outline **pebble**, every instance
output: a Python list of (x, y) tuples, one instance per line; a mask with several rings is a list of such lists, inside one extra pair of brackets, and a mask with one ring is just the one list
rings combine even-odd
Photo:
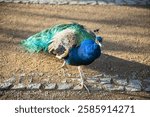
[(8, 79), (3, 82), (7, 83), (5, 82), (10, 83), (15, 83), (16, 79), (16, 77), (12, 77)]
[(126, 91), (141, 91), (142, 89), (141, 85), (142, 87), (142, 85), (140, 80), (130, 80), (128, 85), (125, 87)]
[(101, 78), (100, 80), (100, 84), (111, 84), (112, 80), (111, 78)]
[(78, 4), (78, 1), (70, 1), (69, 3), (70, 5), (74, 5)]
[(36, 90), (40, 89), (41, 85), (40, 83), (32, 83), (28, 85), (27, 88), (27, 89)]
[(126, 86), (128, 83), (126, 79), (113, 79), (113, 82), (118, 85)]
[(113, 85), (111, 84), (104, 84), (103, 87), (103, 89), (107, 91), (111, 91), (113, 87)]
[(124, 0), (115, 0), (115, 3), (119, 5), (123, 5), (127, 3), (124, 2)]
[(0, 86), (0, 90), (6, 90), (10, 89), (13, 84), (10, 82), (3, 82), (5, 83), (1, 83)]
[(83, 89), (82, 85), (79, 84), (79, 85), (74, 86), (73, 89), (74, 90), (82, 90)]
[(144, 88), (144, 91), (149, 92), (150, 92), (150, 86), (146, 86), (148, 87)]
[(100, 82), (100, 79), (98, 78), (87, 78), (86, 82), (87, 81), (89, 83), (96, 83)]
[(65, 5), (69, 3), (66, 1), (61, 1), (57, 3), (60, 5)]
[(24, 81), (25, 77), (25, 72), (24, 74), (20, 74), (19, 77), (18, 82), (21, 83)]
[(58, 83), (57, 85), (57, 89), (60, 90), (68, 90), (72, 88), (73, 86), (73, 84), (65, 83)]
[(41, 4), (44, 4), (49, 3), (49, 0), (39, 0), (40, 5)]
[(39, 0), (29, 0), (31, 4), (32, 3), (39, 3)]
[(91, 91), (102, 91), (102, 85), (98, 84), (100, 85), (94, 84), (92, 85), (88, 85), (88, 89)]
[(125, 86), (114, 86), (112, 89), (112, 91), (124, 91), (125, 90)]
[(43, 76), (45, 74), (41, 72), (40, 71), (39, 76)]
[(88, 3), (85, 1), (79, 1), (78, 4), (82, 5), (86, 5)]
[(96, 5), (98, 3), (96, 1), (90, 0), (86, 0), (85, 3), (85, 4)]
[(56, 88), (56, 83), (47, 83), (49, 84), (45, 84), (45, 88), (43, 89), (48, 90), (52, 90)]
[(150, 78), (147, 78), (143, 80), (143, 87), (144, 91), (145, 91), (149, 92), (150, 90)]
[(150, 83), (150, 78), (147, 78), (143, 80), (144, 82), (149, 83)]
[(25, 73), (21, 73), (20, 76), (21, 77), (25, 77)]
[(104, 0), (108, 3), (106, 4), (113, 5), (116, 3), (112, 0)]
[(11, 0), (4, 0), (4, 2), (14, 2)]
[(106, 5), (108, 3), (105, 1), (98, 1), (98, 4), (101, 5)]
[(22, 90), (26, 89), (25, 85), (23, 83), (19, 83), (19, 84), (13, 86), (12, 89), (15, 90)]
[(132, 5), (134, 5), (138, 2), (131, 0), (124, 0), (127, 4)]
[[(22, 3), (29, 3), (31, 1), (29, 0), (23, 0)], [(20, 0), (18, 0), (18, 1), (19, 1)]]

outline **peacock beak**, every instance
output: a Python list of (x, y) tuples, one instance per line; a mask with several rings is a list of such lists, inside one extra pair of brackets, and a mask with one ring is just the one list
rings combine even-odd
[(98, 44), (100, 47), (104, 47), (101, 45), (103, 44), (99, 42)]
[(103, 47), (102, 42), (99, 42), (96, 38), (95, 42), (101, 47)]

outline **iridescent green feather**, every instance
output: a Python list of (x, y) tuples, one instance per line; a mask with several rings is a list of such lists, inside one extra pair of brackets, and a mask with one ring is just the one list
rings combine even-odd
[(32, 53), (37, 52), (39, 52), (43, 50), (43, 51), (47, 52), (48, 50), (48, 46), (51, 42), (51, 40), (55, 34), (63, 30), (68, 28), (71, 29), (75, 30), (76, 34), (78, 38), (77, 43), (77, 45), (81, 45), (79, 44), (85, 39), (95, 39), (95, 36), (90, 33), (81, 25), (76, 23), (71, 23), (73, 24), (62, 24), (56, 25), (48, 29), (42, 31), (32, 36), (25, 40), (21, 41), (21, 45), (28, 51)]

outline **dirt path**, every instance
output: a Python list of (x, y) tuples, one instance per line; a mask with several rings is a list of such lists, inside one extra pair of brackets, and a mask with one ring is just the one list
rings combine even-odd
[[(3, 80), (10, 78), (14, 74), (18, 74), (22, 73), (29, 74), (32, 72), (41, 72), (45, 74), (51, 78), (47, 79), (45, 76), (37, 77), (34, 82), (41, 82), (49, 80), (53, 82), (58, 82), (65, 78), (62, 75), (61, 71), (57, 71), (57, 69), (62, 63), (62, 62), (49, 55), (45, 53), (34, 54), (30, 54), (26, 52), (19, 46), (19, 42), (24, 39), (32, 35), (37, 32), (56, 24), (60, 23), (77, 22), (87, 26), (89, 28), (93, 29), (100, 28), (99, 36), (100, 34), (104, 39), (103, 55), (91, 65), (84, 67), (84, 70), (87, 76), (90, 76), (102, 73), (109, 75), (114, 75), (118, 74), (120, 78), (144, 79), (150, 77), (150, 12), (149, 8), (132, 7), (122, 6), (77, 6), (79, 5), (71, 6), (63, 5), (59, 6), (55, 5), (39, 5), (35, 4), (31, 5), (25, 4), (7, 4), (1, 3), (0, 6), (0, 69), (0, 82), (5, 81)], [(95, 93), (88, 95), (84, 92), (79, 92), (77, 93), (81, 95), (76, 95), (77, 92), (71, 92), (72, 91), (64, 92), (50, 91), (50, 96), (44, 96), (45, 92), (36, 91), (32, 96), (32, 92), (19, 92), (19, 93), (11, 91), (6, 92), (1, 92), (0, 95), (1, 99), (27, 99), (26, 94), (27, 93), (30, 95), (30, 99), (62, 99), (72, 99), (129, 99), (131, 95), (137, 99), (145, 99), (150, 98), (150, 95), (147, 93), (131, 93), (130, 95), (122, 93), (116, 93), (103, 92), (99, 94)], [(73, 67), (69, 67), (69, 74), (74, 75), (78, 74), (77, 68)], [(21, 96), (16, 98), (16, 94)], [(106, 94), (107, 93), (107, 96), (102, 96)]]

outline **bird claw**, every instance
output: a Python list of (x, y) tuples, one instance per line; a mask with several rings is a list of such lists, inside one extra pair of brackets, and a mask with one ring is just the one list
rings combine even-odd
[(90, 92), (90, 91), (86, 85), (85, 83), (81, 82), (80, 86), (81, 84), (81, 87), (86, 89), (89, 94)]
[(56, 55), (56, 58), (61, 59), (62, 59), (62, 56)]

